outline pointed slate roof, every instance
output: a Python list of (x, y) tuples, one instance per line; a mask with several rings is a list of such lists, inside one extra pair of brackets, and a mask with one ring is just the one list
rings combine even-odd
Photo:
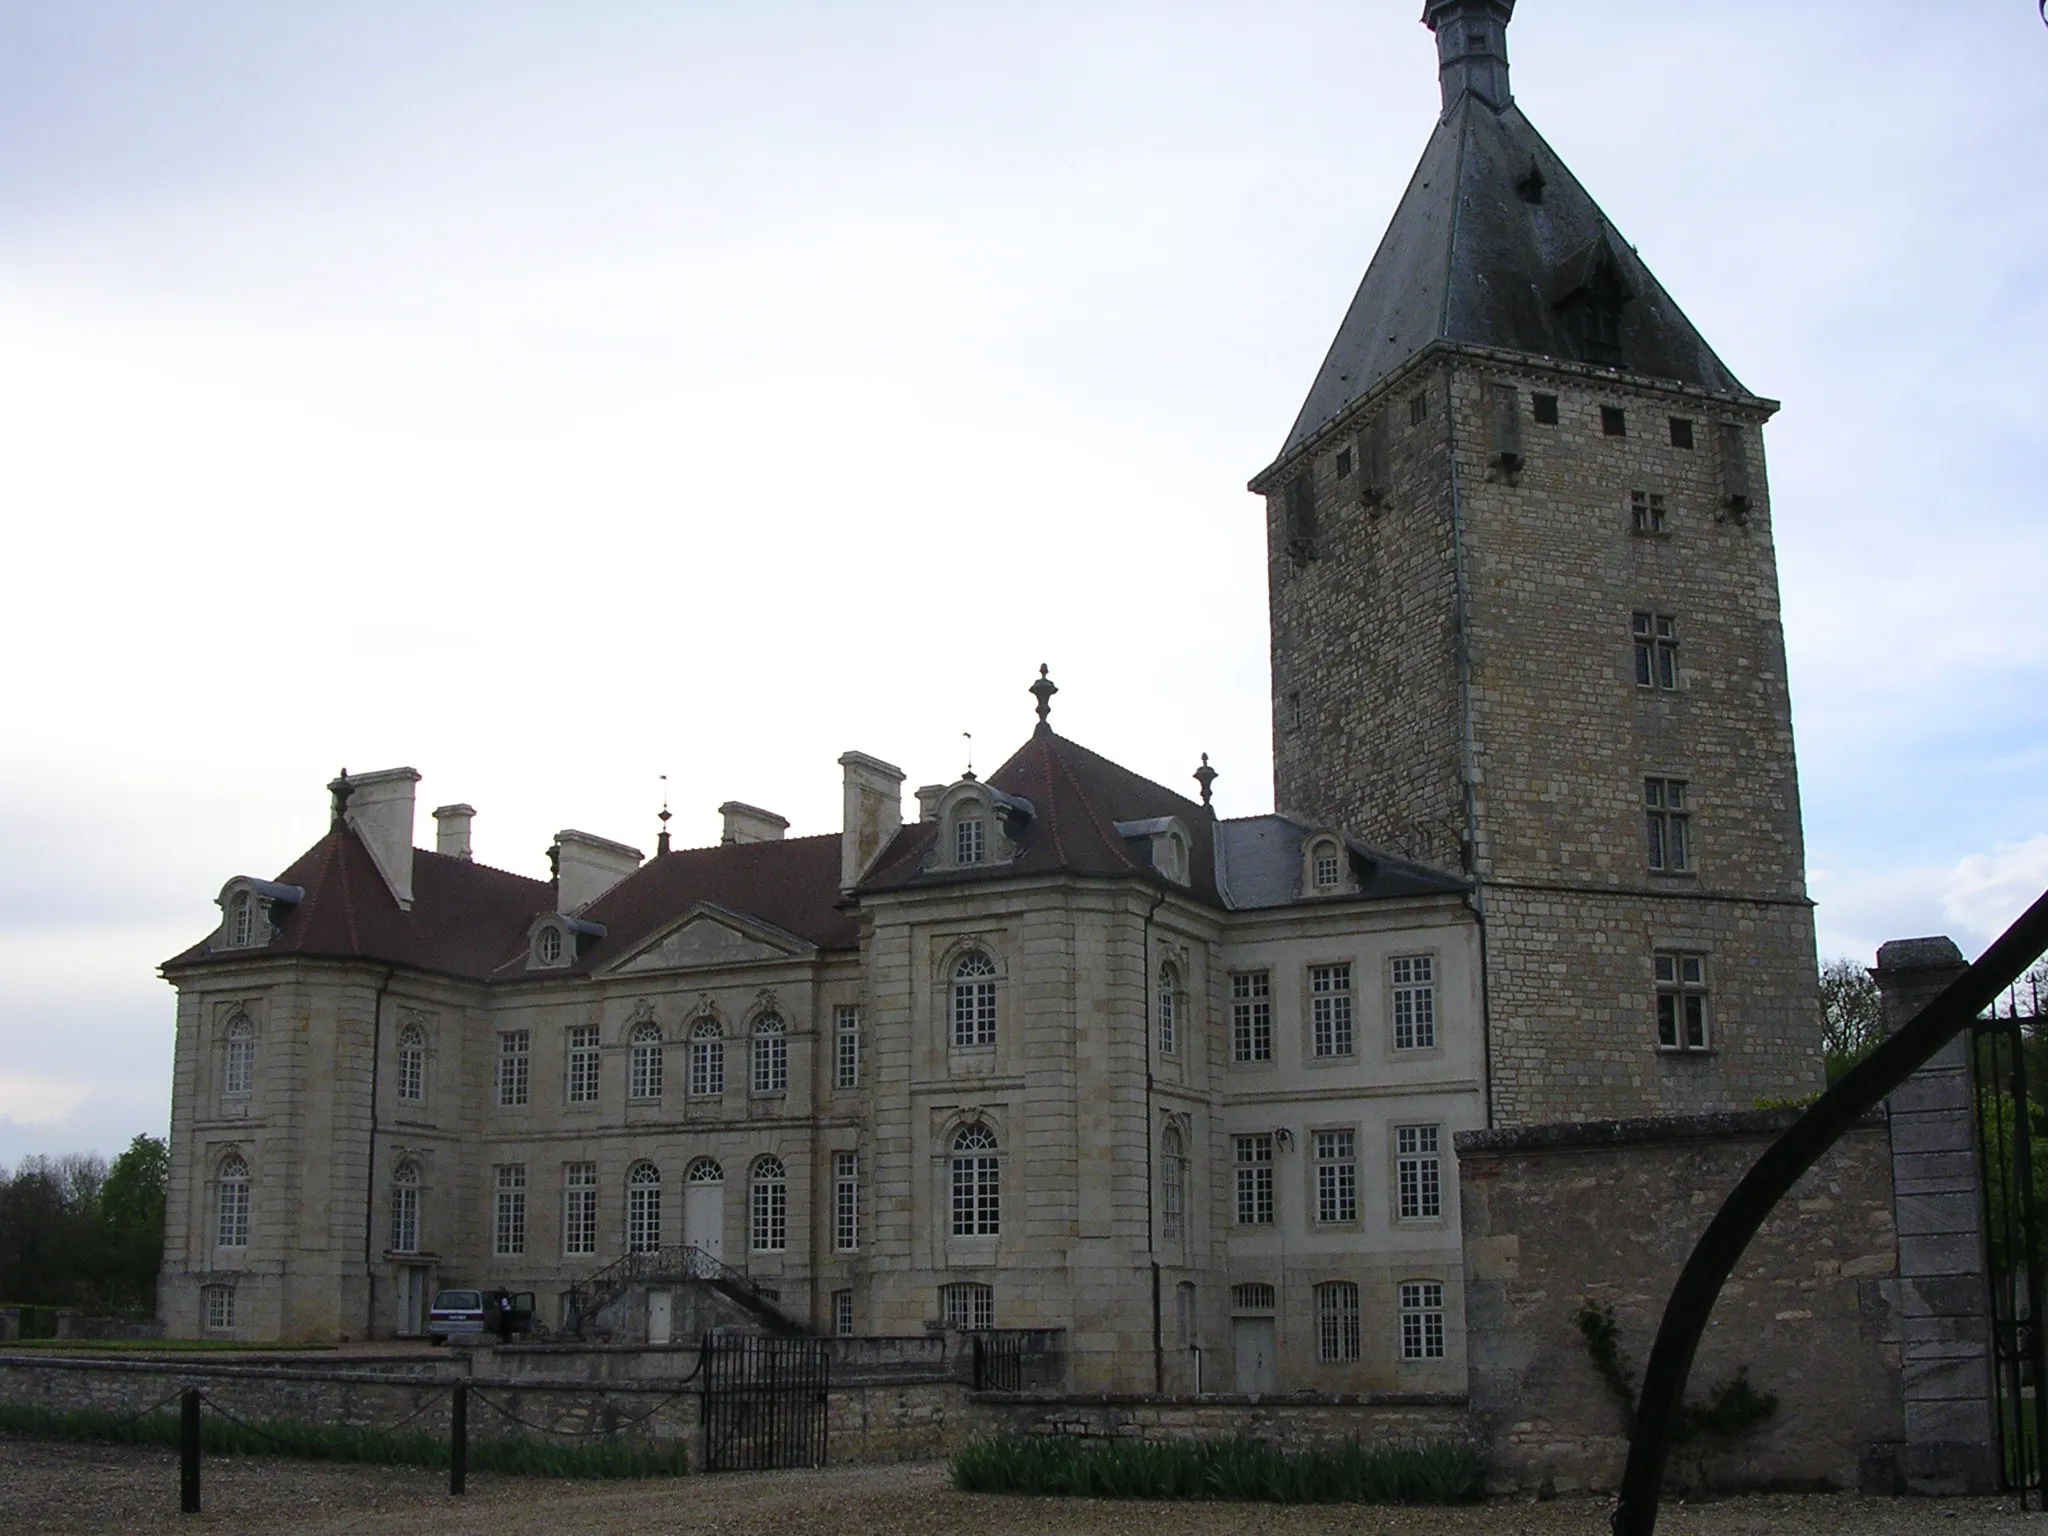
[[(1469, 90), (1458, 97), (1439, 121), (1273, 468), (1277, 467), (1426, 347), (1441, 343), (1504, 351), (1575, 363), (1585, 362), (1559, 305), (1585, 284), (1605, 255), (1631, 297), (1621, 308), (1621, 372), (1752, 399), (1618, 232), (1583, 186), (1513, 103), (1499, 109)], [(1252, 483), (1260, 489), (1271, 467)]]

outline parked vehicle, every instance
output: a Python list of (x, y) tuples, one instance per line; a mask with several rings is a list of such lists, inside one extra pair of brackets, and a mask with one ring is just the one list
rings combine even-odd
[(491, 1290), (469, 1289), (445, 1289), (437, 1293), (428, 1314), (428, 1336), (432, 1344), (441, 1345), (458, 1335), (494, 1336), (500, 1340), (536, 1333), (535, 1297), (533, 1292), (513, 1293), (500, 1288)]

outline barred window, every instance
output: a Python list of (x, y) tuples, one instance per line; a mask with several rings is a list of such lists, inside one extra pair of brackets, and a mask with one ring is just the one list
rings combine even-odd
[(494, 1179), (493, 1250), (496, 1256), (517, 1256), (524, 1254), (526, 1231), (526, 1171), (523, 1164), (496, 1166)]
[(754, 1022), (752, 1045), (752, 1087), (755, 1094), (777, 1094), (786, 1092), (788, 1084), (788, 1043), (783, 1021), (779, 1015), (771, 1012), (760, 1015)]
[(1314, 1287), (1317, 1318), (1318, 1358), (1323, 1363), (1339, 1363), (1360, 1359), (1360, 1306), (1358, 1285), (1349, 1281), (1332, 1281), (1318, 1284)]
[(856, 1005), (839, 1005), (835, 1010), (835, 1086), (839, 1089), (853, 1089), (859, 1086), (861, 1069), (860, 1011)]
[(564, 1173), (564, 1253), (573, 1256), (594, 1255), (597, 1250), (597, 1223), (598, 1197), (596, 1164), (587, 1162), (567, 1164)]
[(1187, 1182), (1187, 1162), (1182, 1134), (1177, 1127), (1168, 1126), (1162, 1134), (1160, 1162), (1162, 1185), (1162, 1231), (1165, 1242), (1180, 1243), (1184, 1235)]
[(216, 1284), (203, 1287), (204, 1327), (211, 1332), (231, 1331), (235, 1326), (235, 1287)]
[(693, 1097), (714, 1097), (723, 1094), (725, 1085), (725, 1051), (722, 1026), (716, 1018), (707, 1016), (697, 1020), (690, 1032), (689, 1095)]
[(834, 1244), (836, 1252), (856, 1252), (860, 1245), (860, 1197), (858, 1153), (851, 1151), (834, 1152)]
[(955, 1283), (940, 1287), (941, 1320), (946, 1327), (967, 1331), (985, 1331), (994, 1328), (993, 1290), (989, 1285), (976, 1283)]
[(971, 952), (959, 960), (954, 969), (952, 987), (952, 1014), (953, 1046), (963, 1048), (994, 1046), (996, 1039), (996, 968), (990, 957), (978, 952)]
[(400, 1164), (393, 1174), (391, 1214), (391, 1249), (394, 1253), (411, 1254), (420, 1251), (420, 1178), (417, 1166), (408, 1161)]
[(632, 1165), (627, 1174), (627, 1249), (629, 1253), (655, 1252), (662, 1244), (661, 1175), (652, 1162), (643, 1161)]
[(782, 1252), (786, 1247), (788, 1201), (786, 1171), (781, 1159), (765, 1155), (756, 1161), (751, 1174), (749, 1195), (750, 1247), (754, 1252)]
[(1234, 1312), (1250, 1312), (1273, 1311), (1277, 1305), (1276, 1289), (1271, 1283), (1257, 1282), (1238, 1283), (1232, 1287), (1232, 1307)]
[(1349, 1223), (1358, 1220), (1356, 1134), (1352, 1129), (1317, 1130), (1313, 1135), (1317, 1198), (1317, 1222), (1322, 1223)]
[(1403, 1282), (1399, 1288), (1399, 1325), (1401, 1344), (1401, 1358), (1405, 1361), (1439, 1359), (1445, 1357), (1445, 1336), (1442, 1283), (1433, 1281)]
[(1395, 1050), (1417, 1050), (1434, 1048), (1436, 1044), (1436, 1019), (1433, 958), (1427, 955), (1396, 956), (1389, 961)]
[(1638, 687), (1672, 691), (1678, 687), (1676, 617), (1648, 612), (1634, 612), (1631, 622), (1635, 677)]
[(237, 1014), (229, 1023), (226, 1031), (225, 1056), (222, 1087), (223, 1095), (239, 1097), (248, 1095), (252, 1092), (255, 1029), (252, 1021), (244, 1014)]
[(1656, 986), (1657, 1038), (1659, 1048), (1674, 1051), (1702, 1051), (1709, 1048), (1706, 983), (1704, 969), (1705, 955), (1673, 951), (1654, 952)]
[(219, 1163), (217, 1184), (218, 1206), (217, 1245), (224, 1248), (242, 1248), (248, 1245), (250, 1226), (250, 1174), (247, 1162), (239, 1154), (230, 1154)]
[(1350, 964), (1345, 963), (1310, 967), (1313, 1054), (1321, 1059), (1353, 1054), (1353, 1007)]
[(1648, 866), (1653, 871), (1668, 873), (1687, 873), (1693, 868), (1686, 780), (1664, 778), (1645, 778), (1644, 789)]
[(417, 1026), (408, 1025), (400, 1031), (398, 1043), (397, 1082), (397, 1097), (401, 1102), (418, 1103), (424, 1100), (424, 1069), (426, 1050), (425, 1033)]
[(854, 1293), (850, 1288), (834, 1291), (832, 1298), (834, 1327), (834, 1333), (841, 1337), (851, 1337), (855, 1334)]
[(600, 1065), (599, 1030), (595, 1025), (570, 1026), (567, 1032), (567, 1099), (572, 1103), (595, 1102), (599, 1097)]
[(961, 1129), (953, 1140), (951, 1152), (951, 1229), (953, 1236), (972, 1237), (1000, 1235), (1000, 1170), (998, 1142), (986, 1125), (974, 1124)]
[(1265, 1225), (1274, 1222), (1274, 1138), (1270, 1132), (1233, 1136), (1235, 1175), (1236, 1218), (1239, 1225)]
[(1440, 1127), (1433, 1124), (1396, 1127), (1397, 1205), (1399, 1220), (1437, 1219), (1442, 1215), (1441, 1191)]
[(499, 1107), (523, 1107), (528, 1101), (530, 1062), (530, 1032), (524, 1029), (501, 1031), (498, 1036), (498, 1054), (496, 1064), (496, 1094)]
[(1234, 973), (1230, 978), (1232, 1002), (1232, 1054), (1234, 1063), (1249, 1063), (1271, 1061), (1273, 1052), (1272, 1016), (1269, 972)]
[(1158, 1048), (1163, 1055), (1174, 1055), (1177, 1051), (1177, 995), (1179, 987), (1179, 974), (1174, 966), (1169, 963), (1161, 965), (1158, 977)]
[(650, 1021), (635, 1027), (630, 1039), (629, 1074), (629, 1096), (635, 1099), (659, 1099), (664, 1092), (664, 1037), (660, 1024)]

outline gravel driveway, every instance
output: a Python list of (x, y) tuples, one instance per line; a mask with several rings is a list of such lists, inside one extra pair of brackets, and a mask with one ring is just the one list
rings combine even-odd
[[(177, 1459), (164, 1451), (0, 1439), (0, 1531), (70, 1533), (193, 1531), (279, 1536), (289, 1533), (412, 1536), (632, 1536), (694, 1532), (788, 1536), (1028, 1536), (1067, 1532), (1098, 1536), (1197, 1536), (1341, 1531), (1406, 1536), (1607, 1536), (1605, 1500), (1497, 1503), (1454, 1510), (1343, 1506), (1296, 1507), (1029, 1499), (955, 1494), (939, 1464), (748, 1474), (642, 1482), (566, 1482), (473, 1473), (466, 1500), (445, 1495), (445, 1473), (252, 1457), (210, 1457), (205, 1468), (206, 1515), (187, 1519), (177, 1513)], [(2048, 1536), (2048, 1518), (2018, 1515), (2010, 1501), (1910, 1501), (1839, 1496), (1761, 1498), (1665, 1509), (1658, 1536), (1888, 1536), (1892, 1533), (2036, 1532)]]

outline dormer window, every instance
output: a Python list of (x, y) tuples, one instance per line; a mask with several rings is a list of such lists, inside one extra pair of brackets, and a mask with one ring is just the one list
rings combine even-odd
[(1322, 897), (1356, 893), (1345, 847), (1339, 835), (1329, 832), (1313, 833), (1303, 844), (1301, 874), (1304, 897)]
[(576, 962), (589, 943), (604, 938), (608, 932), (604, 925), (561, 913), (547, 913), (536, 919), (529, 933), (529, 969), (548, 969), (564, 967)]
[(1191, 844), (1186, 827), (1177, 817), (1165, 816), (1136, 821), (1114, 822), (1114, 830), (1138, 851), (1159, 875), (1176, 884), (1184, 886), (1190, 884)]
[(303, 887), (237, 876), (225, 886), (217, 900), (223, 911), (223, 921), (214, 944), (219, 949), (262, 948), (270, 943), (284, 914), (304, 899)]
[(230, 941), (232, 947), (243, 948), (252, 946), (256, 915), (254, 896), (246, 890), (234, 898), (231, 906)]
[(1326, 844), (1318, 848), (1315, 855), (1313, 875), (1316, 888), (1324, 891), (1336, 889), (1340, 875), (1340, 864), (1334, 846)]
[(541, 966), (555, 966), (561, 963), (564, 950), (562, 934), (559, 929), (551, 926), (541, 930), (535, 937), (533, 951), (535, 961)]
[(964, 815), (955, 823), (955, 863), (964, 866), (982, 864), (986, 858), (986, 821), (978, 815)]

